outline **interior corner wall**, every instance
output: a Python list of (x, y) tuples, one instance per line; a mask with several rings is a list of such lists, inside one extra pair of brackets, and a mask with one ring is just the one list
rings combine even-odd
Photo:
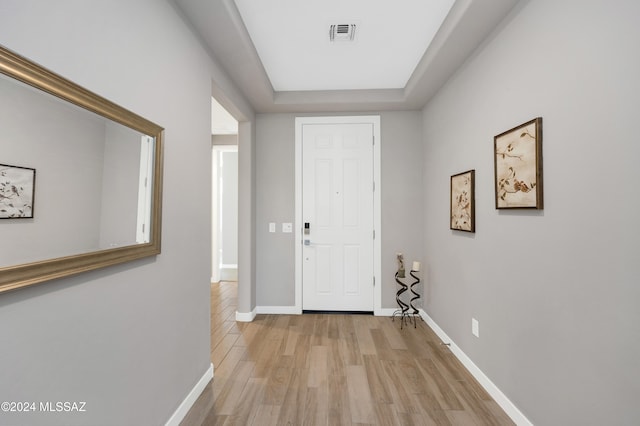
[[(288, 234), (281, 232), (283, 222), (295, 223), (295, 114), (257, 114), (256, 119), (256, 273), (256, 302), (258, 306), (291, 307), (295, 305), (295, 248), (294, 233)], [(420, 111), (401, 111), (397, 112), (348, 113), (343, 115), (381, 115), (381, 188), (382, 210), (381, 214), (382, 262), (382, 309), (396, 308), (395, 296), (396, 284), (393, 277), (396, 269), (396, 252), (404, 252), (407, 261), (422, 260), (423, 209), (422, 194), (419, 190), (422, 180), (422, 117)], [(276, 222), (276, 233), (270, 233), (268, 227), (270, 222)], [(324, 116), (337, 114), (318, 113), (303, 115)]]
[(210, 366), (211, 176), (211, 83), (217, 81), (221, 90), (237, 93), (210, 57), (176, 11), (171, 1), (145, 0), (99, 0), (88, 2), (45, 2), (34, 0), (5, 0), (0, 3), (0, 43), (100, 95), (164, 127), (164, 148), (162, 250), (160, 255), (52, 281), (0, 295), (0, 401), (85, 401), (85, 412), (62, 412), (0, 413), (0, 424), (65, 425), (107, 424), (112, 425), (164, 425)]
[[(638, 100), (640, 96), (640, 57), (638, 53), (640, 2), (570, 1), (537, 0), (520, 2), (496, 31), (427, 105), (423, 112), (424, 143), (425, 253), (427, 261), (427, 312), (452, 339), (530, 421), (538, 425), (632, 425), (640, 419), (640, 369), (636, 368), (640, 353), (640, 285), (640, 250), (637, 243), (640, 232), (635, 224), (640, 205), (635, 186), (640, 179), (640, 145), (637, 140)], [(495, 210), (493, 136), (539, 116), (543, 118), (544, 210)], [(468, 234), (449, 230), (449, 176), (471, 169), (476, 169), (476, 233)], [(471, 318), (479, 320), (479, 339), (471, 334)]]
[(257, 117), (252, 117), (252, 121), (239, 121), (238, 138), (238, 166), (239, 172), (238, 183), (238, 292), (237, 313), (250, 315), (256, 309), (256, 280), (257, 276), (256, 259), (257, 252), (256, 247), (256, 200), (257, 196), (256, 175), (257, 154), (256, 153), (257, 137), (255, 121)]
[(138, 220), (138, 195), (140, 187), (141, 157), (142, 134), (118, 123), (106, 121), (105, 125), (104, 158), (100, 221), (100, 249), (107, 249), (136, 243)]

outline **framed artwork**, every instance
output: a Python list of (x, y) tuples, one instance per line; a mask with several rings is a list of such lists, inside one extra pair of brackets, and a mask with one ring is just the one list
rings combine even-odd
[(23, 167), (0, 164), (0, 219), (27, 218), (33, 218), (33, 212), (36, 169)]
[(469, 232), (475, 232), (475, 170), (470, 170), (465, 172), (451, 176), (450, 193), (450, 229)]
[(538, 117), (494, 137), (495, 185), (495, 201), (496, 209), (543, 209), (542, 148), (542, 118)]

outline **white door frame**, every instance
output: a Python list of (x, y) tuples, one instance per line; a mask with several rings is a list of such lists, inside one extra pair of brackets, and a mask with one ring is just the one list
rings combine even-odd
[(154, 179), (153, 172), (155, 138), (144, 134), (141, 138), (140, 163), (138, 201), (136, 235), (136, 243), (140, 244), (150, 242), (151, 203), (152, 199), (151, 183)]
[(220, 265), (221, 255), (221, 245), (220, 241), (221, 237), (220, 223), (221, 195), (219, 190), (220, 172), (218, 165), (219, 158), (223, 151), (238, 152), (238, 145), (212, 145), (212, 232), (212, 265), (211, 282), (219, 282), (222, 278)]
[(302, 293), (303, 289), (302, 270), (303, 259), (302, 254), (303, 233), (302, 202), (302, 128), (304, 124), (373, 124), (374, 146), (373, 153), (374, 157), (373, 184), (375, 189), (374, 194), (374, 230), (375, 234), (374, 247), (374, 268), (373, 272), (374, 286), (374, 315), (382, 315), (381, 302), (382, 298), (381, 261), (381, 200), (380, 147), (381, 143), (380, 132), (380, 116), (332, 116), (328, 117), (296, 117), (295, 122), (295, 221), (294, 225), (295, 233), (295, 310), (298, 314), (302, 314)]

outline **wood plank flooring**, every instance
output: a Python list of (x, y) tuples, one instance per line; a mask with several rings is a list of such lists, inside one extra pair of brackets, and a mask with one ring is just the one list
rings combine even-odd
[(223, 282), (211, 286), (211, 359), (215, 368), (214, 377), (180, 425), (187, 426), (214, 425), (458, 425), (513, 425), (510, 419), (423, 321), (418, 320), (417, 328), (406, 327), (401, 331), (398, 319), (360, 315), (313, 314), (295, 315), (258, 315), (252, 323), (236, 323), (237, 283)]

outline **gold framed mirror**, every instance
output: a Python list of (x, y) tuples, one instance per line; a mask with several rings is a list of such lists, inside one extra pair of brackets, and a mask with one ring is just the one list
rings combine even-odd
[(162, 200), (163, 128), (0, 46), (0, 236), (0, 293), (91, 270), (159, 254), (161, 250), (161, 210)]

